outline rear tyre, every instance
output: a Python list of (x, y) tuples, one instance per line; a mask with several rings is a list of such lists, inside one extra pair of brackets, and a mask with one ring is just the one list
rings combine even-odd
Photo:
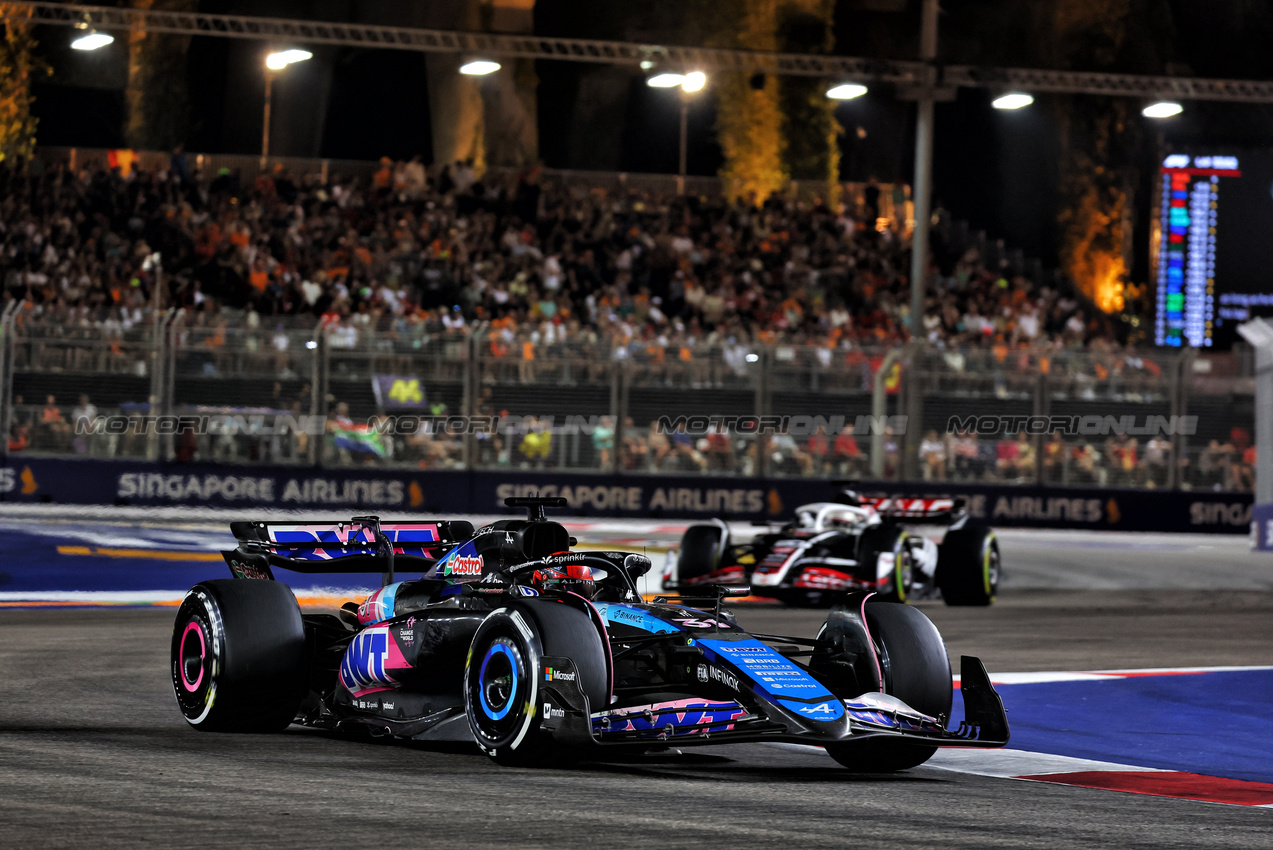
[(677, 581), (683, 584), (710, 574), (718, 569), (723, 535), (722, 529), (715, 525), (693, 525), (686, 529), (682, 538), (677, 562), (678, 572)]
[(233, 732), (268, 732), (284, 730), (294, 718), (307, 691), (308, 672), (305, 631), (297, 601), (287, 585), (265, 580), (223, 579), (202, 582), (190, 590), (178, 608), (171, 644), (172, 681), (178, 706), (189, 725), (202, 730)]
[[(868, 529), (862, 535), (858, 543), (859, 566), (874, 583), (878, 597), (882, 600), (903, 603), (907, 601), (911, 587), (914, 563), (909, 544), (909, 535), (903, 528), (893, 525), (884, 525)], [(880, 555), (891, 555), (891, 568), (886, 576), (880, 577), (877, 571)], [(887, 582), (881, 585), (877, 583), (882, 579)]]
[(935, 579), (946, 604), (953, 606), (989, 606), (997, 595), (1001, 569), (999, 549), (994, 531), (986, 527), (974, 526), (948, 531), (940, 547)]
[(593, 712), (609, 703), (609, 675), (602, 640), (586, 614), (563, 603), (546, 602), (514, 609), (502, 608), (490, 614), (478, 629), (472, 641), (464, 673), (465, 708), (470, 728), (479, 747), (498, 763), (517, 766), (537, 766), (568, 759), (571, 753), (554, 748), (550, 734), (541, 729), (540, 688), (541, 660), (544, 655), (569, 657), (574, 665), (578, 680)]
[[(885, 692), (898, 698), (914, 709), (937, 718), (949, 718), (953, 693), (950, 665), (942, 638), (933, 623), (918, 609), (896, 604), (878, 603), (873, 600), (865, 606), (866, 620), (877, 648)], [(913, 768), (927, 761), (937, 750), (936, 746), (909, 743), (882, 737), (873, 737), (857, 742), (849, 741), (827, 745), (827, 752), (840, 764), (856, 772), (871, 773), (892, 772)]]

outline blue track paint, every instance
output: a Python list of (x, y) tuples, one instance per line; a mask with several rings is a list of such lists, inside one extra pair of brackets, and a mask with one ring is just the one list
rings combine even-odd
[[(1038, 752), (1253, 781), (1273, 782), (1273, 670), (1134, 677), (1104, 681), (1084, 681), (996, 686), (1008, 712), (1012, 748)], [(957, 689), (954, 726), (963, 715), (962, 701)]]

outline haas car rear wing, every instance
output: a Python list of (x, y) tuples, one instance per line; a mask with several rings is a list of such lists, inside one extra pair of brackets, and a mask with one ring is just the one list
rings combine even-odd
[(449, 547), (473, 537), (473, 525), (466, 521), (425, 521), (383, 522), (374, 515), (345, 520), (301, 523), (240, 521), (231, 523), (231, 530), (238, 542), (237, 548), (221, 552), (235, 578), (273, 579), (272, 567), (307, 573), (381, 573), (391, 582), (395, 565), (411, 571), (426, 571)]
[(860, 504), (874, 508), (885, 519), (915, 524), (928, 524), (955, 525), (967, 518), (966, 500), (962, 498), (931, 498), (896, 496), (859, 496)]

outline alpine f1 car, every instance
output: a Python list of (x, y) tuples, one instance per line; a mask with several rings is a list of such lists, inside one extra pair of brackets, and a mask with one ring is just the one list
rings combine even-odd
[[(939, 498), (865, 497), (848, 488), (841, 490), (838, 501), (806, 504), (797, 508), (795, 519), (746, 543), (734, 544), (725, 521), (689, 526), (678, 547), (667, 554), (662, 585), (670, 589), (725, 583), (749, 583), (756, 595), (776, 598), (792, 604), (824, 605), (850, 590), (871, 590), (890, 601), (901, 602), (940, 595), (948, 605), (986, 606), (994, 602), (1001, 573), (999, 545), (992, 529), (969, 522), (963, 499)], [(918, 525), (947, 525), (941, 544), (910, 531)]]
[[(895, 771), (922, 764), (939, 746), (1000, 747), (1010, 736), (1004, 710), (979, 659), (962, 658), (964, 720), (951, 730), (952, 676), (944, 644), (934, 625), (917, 609), (875, 601), (871, 593), (850, 594), (828, 617), (815, 639), (749, 634), (722, 603), (747, 588), (703, 587), (704, 598), (643, 602), (635, 582), (651, 565), (640, 553), (574, 551), (566, 528), (545, 518), (544, 507), (565, 505), (563, 499), (521, 498), (506, 503), (529, 508), (529, 518), (497, 521), (475, 531), (469, 522), (382, 522), (375, 517), (309, 524), (232, 523), (238, 546), (223, 553), (234, 577), (196, 584), (179, 606), (171, 643), (171, 674), (178, 707), (191, 726), (210, 731), (274, 731), (295, 724), (424, 740), (467, 727), (481, 749), (500, 763), (534, 765), (581, 752), (600, 759), (607, 750), (750, 741), (788, 741), (821, 745), (840, 763), (856, 771)], [(362, 603), (332, 612), (302, 612), (289, 588), (273, 578), (277, 568), (303, 572), (380, 572), (383, 584)], [(406, 570), (423, 576), (398, 582), (394, 574)]]

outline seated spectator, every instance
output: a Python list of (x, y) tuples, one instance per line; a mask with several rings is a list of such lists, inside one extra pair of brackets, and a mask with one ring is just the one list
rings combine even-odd
[(43, 448), (60, 451), (69, 446), (70, 442), (71, 427), (57, 404), (55, 396), (48, 394), (45, 407), (41, 411), (39, 422), (39, 431)]
[(593, 428), (592, 439), (594, 451), (596, 455), (596, 464), (599, 469), (608, 470), (612, 469), (612, 459), (615, 436), (615, 431), (612, 418), (604, 415)]
[(921, 462), (921, 472), (924, 480), (934, 480), (941, 481), (946, 479), (946, 444), (938, 435), (937, 430), (930, 430), (921, 443), (919, 451)]
[(1043, 446), (1042, 453), (1042, 479), (1039, 483), (1050, 484), (1057, 484), (1066, 483), (1066, 464), (1068, 453), (1068, 448), (1064, 438), (1059, 431), (1053, 431)]
[(867, 459), (854, 436), (853, 426), (849, 425), (836, 436), (832, 448), (832, 461), (833, 471), (838, 475), (851, 478), (857, 478), (863, 476), (867, 471)]
[(1151, 488), (1165, 486), (1168, 482), (1168, 478), (1172, 448), (1171, 442), (1164, 435), (1158, 434), (1150, 438), (1146, 445), (1142, 461), (1145, 486)]
[(29, 447), (29, 425), (22, 423), (15, 423), (12, 428), (11, 433), (7, 441), (7, 448), (10, 453), (26, 451)]
[(550, 426), (542, 420), (537, 420), (533, 417), (527, 417), (523, 423), (525, 431), (518, 445), (523, 462), (522, 466), (532, 466), (542, 469), (552, 451), (553, 436)]

